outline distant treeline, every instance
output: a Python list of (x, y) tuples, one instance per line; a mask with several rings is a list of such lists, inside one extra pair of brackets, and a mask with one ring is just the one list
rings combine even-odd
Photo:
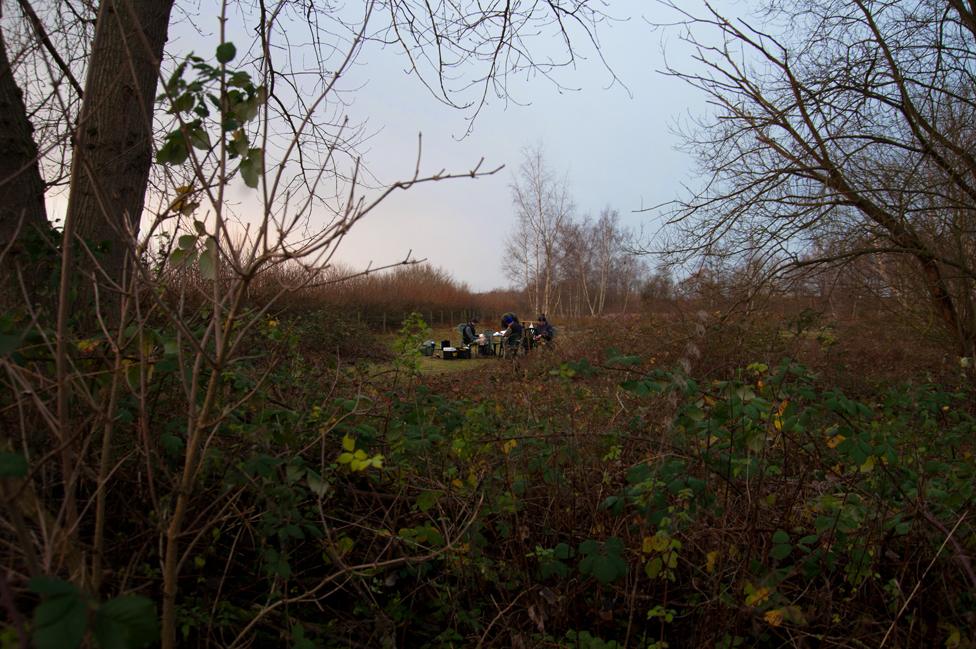
[(346, 266), (332, 266), (311, 276), (298, 266), (258, 277), (252, 288), (252, 298), (262, 300), (286, 288), (286, 293), (279, 298), (279, 311), (302, 310), (328, 307), (368, 327), (387, 330), (398, 328), (405, 315), (417, 311), (432, 325), (454, 325), (474, 316), (485, 322), (492, 322), (508, 311), (527, 312), (525, 296), (514, 290), (497, 290), (479, 293), (472, 291), (468, 285), (455, 279), (445, 270), (426, 263), (402, 265), (392, 269), (365, 273)]

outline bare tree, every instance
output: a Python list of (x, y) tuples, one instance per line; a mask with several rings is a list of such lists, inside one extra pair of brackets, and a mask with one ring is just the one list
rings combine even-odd
[[(976, 160), (972, 152), (976, 107), (972, 71), (976, 58), (976, 23), (970, 3), (904, 3), (869, 0), (806, 0), (801, 3), (767, 2), (763, 18), (768, 30), (725, 16), (709, 4), (702, 16), (667, 3), (681, 18), (685, 38), (695, 47), (700, 73), (668, 69), (705, 93), (716, 113), (688, 130), (687, 142), (697, 153), (707, 181), (669, 215), (675, 237), (664, 244), (681, 260), (701, 253), (751, 257), (752, 263), (773, 272), (841, 262), (863, 255), (889, 255), (911, 262), (900, 266), (917, 277), (934, 316), (940, 320), (958, 355), (972, 357), (976, 343), (976, 314), (971, 307), (975, 279), (973, 227), (976, 190)], [(814, 255), (816, 241), (835, 241), (828, 255)]]
[[(32, 141), (32, 108), (61, 121), (45, 133), (74, 133), (74, 140), (58, 143), (71, 154), (67, 217), (58, 251), (62, 271), (55, 330), (28, 298), (18, 308), (44, 363), (36, 364), (9, 353), (23, 336), (3, 336), (1, 414), (19, 430), (0, 425), (0, 442), (31, 465), (11, 494), (4, 490), (3, 532), (11, 538), (19, 585), (35, 574), (62, 575), (90, 593), (137, 586), (105, 569), (114, 559), (107, 501), (120, 467), (135, 464), (140, 478), (135, 498), (153, 511), (145, 559), (161, 566), (161, 576), (145, 588), (161, 591), (162, 647), (176, 647), (182, 575), (201, 538), (220, 521), (233, 518), (239, 489), (204, 498), (198, 492), (209, 453), (229, 435), (230, 417), (264, 387), (274, 363), (242, 393), (226, 380), (248, 356), (248, 338), (266, 324), (278, 301), (322, 277), (349, 230), (391, 194), (424, 183), (495, 173), (478, 162), (461, 173), (425, 172), (419, 144), (417, 164), (398, 181), (378, 188), (367, 185), (340, 84), (367, 45), (377, 40), (401, 44), (416, 69), (440, 97), (476, 111), (489, 91), (505, 92), (504, 75), (535, 66), (526, 40), (535, 32), (591, 34), (603, 15), (591, 2), (552, 0), (485, 9), (477, 2), (450, 3), (435, 10), (420, 1), (368, 2), (343, 14), (332, 5), (293, 0), (219, 4), (214, 47), (200, 54), (169, 52), (169, 63), (162, 61), (173, 0), (104, 0), (96, 5), (95, 32), (82, 60), (59, 55), (65, 66), (45, 79), (49, 84), (85, 77), (85, 87), (73, 90), (82, 101), (60, 100), (57, 89), (42, 98), (21, 95), (17, 64), (0, 66), (0, 116), (12, 137), (0, 140), (0, 183), (14, 208), (0, 207), (3, 232), (9, 245), (26, 224), (43, 224), (43, 192), (65, 176)], [(252, 645), (254, 629), (282, 607), (301, 602), (319, 603), (344, 574), (363, 574), (367, 566), (344, 566), (334, 557), (335, 570), (299, 588), (263, 593), (231, 646)], [(165, 455), (154, 416), (160, 394), (178, 426), (179, 451)], [(22, 49), (15, 59), (32, 70), (31, 56), (53, 62), (61, 39)], [(305, 57), (289, 48), (297, 24), (310, 31)], [(231, 15), (242, 21), (235, 33), (254, 34), (253, 43), (230, 41)], [(163, 388), (156, 372), (164, 360), (172, 367), (170, 386)], [(76, 307), (90, 316), (90, 323), (75, 331)], [(90, 287), (90, 300), (78, 305), (77, 286)], [(18, 32), (44, 41), (34, 23)], [(241, 206), (227, 200), (233, 190), (248, 196)], [(254, 300), (250, 288), (264, 279), (260, 300)], [(7, 28), (0, 36), (0, 56), (7, 53)], [(324, 445), (329, 427), (311, 445)], [(21, 20), (32, 22), (25, 0)], [(5, 245), (0, 254), (5, 260), (15, 246)], [(327, 469), (324, 449), (317, 471)], [(540, 71), (552, 71), (547, 58)]]
[(518, 173), (511, 186), (514, 205), (517, 219), (516, 234), (510, 239), (509, 252), (513, 258), (525, 258), (527, 284), (525, 285), (533, 311), (548, 314), (558, 303), (558, 296), (555, 290), (557, 275), (558, 244), (561, 231), (571, 219), (574, 207), (569, 191), (567, 178), (557, 178), (547, 164), (542, 146), (538, 145), (523, 151), (523, 160)]
[(580, 221), (570, 220), (563, 225), (559, 241), (559, 277), (561, 284), (567, 284), (569, 293), (574, 296), (575, 314), (581, 315), (584, 311), (590, 315), (601, 315), (613, 307), (626, 309), (631, 293), (635, 292), (644, 272), (644, 265), (623, 246), (631, 235), (620, 223), (619, 212), (609, 207), (604, 207), (596, 221), (584, 218)]

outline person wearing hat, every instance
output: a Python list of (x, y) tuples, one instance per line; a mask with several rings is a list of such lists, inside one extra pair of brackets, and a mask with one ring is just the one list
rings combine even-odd
[(501, 324), (503, 341), (505, 341), (506, 355), (515, 355), (522, 342), (524, 328), (514, 313), (509, 312), (502, 316)]

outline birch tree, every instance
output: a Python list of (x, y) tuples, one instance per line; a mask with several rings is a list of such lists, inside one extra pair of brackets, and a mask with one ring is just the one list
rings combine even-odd
[[(548, 165), (542, 145), (537, 145), (523, 150), (523, 159), (511, 188), (516, 217), (516, 233), (510, 242), (509, 249), (510, 256), (524, 255), (528, 274), (526, 288), (532, 310), (538, 313), (548, 313), (556, 307), (559, 300), (556, 291), (559, 235), (572, 218), (574, 207), (569, 191), (568, 180), (557, 176)], [(511, 242), (520, 242), (521, 248), (514, 247)]]

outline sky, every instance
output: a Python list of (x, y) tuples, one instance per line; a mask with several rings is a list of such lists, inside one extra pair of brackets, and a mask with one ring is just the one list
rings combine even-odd
[(606, 205), (618, 210), (626, 227), (651, 233), (659, 227), (656, 215), (639, 210), (675, 199), (682, 185), (694, 181), (690, 156), (677, 150), (673, 126), (686, 115), (705, 112), (704, 99), (682, 81), (662, 75), (665, 50), (670, 63), (691, 63), (676, 31), (655, 31), (648, 23), (672, 21), (674, 15), (650, 0), (615, 0), (608, 11), (622, 20), (603, 25), (599, 33), (602, 55), (622, 84), (612, 84), (612, 77), (592, 48), (582, 47), (575, 68), (559, 70), (560, 88), (545, 78), (513, 79), (509, 87), (515, 101), (490, 100), (465, 137), (471, 114), (439, 104), (417, 79), (405, 73), (405, 59), (390, 49), (366, 48), (354, 73), (364, 79), (349, 109), (353, 116), (367, 119), (373, 135), (364, 150), (364, 159), (379, 180), (390, 182), (412, 175), (417, 155), (417, 134), (423, 134), (422, 172), (468, 171), (484, 156), (483, 168), (506, 167), (491, 177), (455, 180), (416, 187), (394, 195), (356, 226), (345, 241), (336, 258), (357, 268), (402, 260), (408, 254), (443, 268), (478, 292), (511, 285), (503, 270), (505, 239), (515, 224), (510, 188), (525, 146), (542, 145), (552, 170), (567, 177), (578, 215), (596, 214)]
[[(472, 111), (454, 109), (437, 100), (408, 69), (407, 60), (398, 48), (367, 42), (350, 71), (341, 78), (343, 110), (354, 124), (365, 123), (370, 137), (358, 148), (377, 185), (411, 178), (416, 164), (419, 133), (423, 141), (421, 175), (469, 171), (484, 157), (483, 170), (505, 165), (496, 175), (419, 185), (390, 197), (349, 232), (333, 260), (356, 269), (389, 265), (407, 257), (430, 262), (477, 292), (512, 286), (504, 271), (505, 241), (516, 225), (510, 189), (526, 146), (543, 146), (550, 169), (566, 179), (579, 216), (596, 215), (606, 206), (619, 211), (623, 225), (648, 237), (660, 228), (660, 214), (641, 210), (672, 201), (682, 193), (682, 187), (696, 184), (690, 154), (676, 150), (675, 125), (707, 112), (705, 98), (681, 80), (662, 74), (667, 62), (679, 68), (694, 69), (691, 52), (676, 28), (656, 29), (652, 25), (676, 21), (676, 13), (655, 0), (613, 0), (604, 4), (614, 20), (602, 23), (597, 32), (602, 58), (584, 38), (574, 40), (577, 57), (573, 66), (555, 71), (556, 84), (540, 75), (514, 75), (508, 79), (509, 101), (491, 95), (472, 123)], [(189, 51), (207, 52), (216, 38), (212, 0), (187, 0), (178, 4), (186, 14), (172, 26), (167, 51), (174, 59)], [(559, 39), (542, 32), (530, 42), (539, 58), (562, 55)], [(243, 44), (254, 37), (253, 16), (230, 22), (227, 37)], [(308, 31), (304, 15), (298, 15), (286, 38), (297, 43)], [(297, 48), (284, 53), (292, 66), (308, 65), (308, 54)], [(356, 0), (322, 11), (357, 12), (363, 5)], [(723, 11), (743, 7), (749, 0), (721, 0)], [(251, 191), (242, 186), (232, 195), (246, 206)], [(684, 9), (700, 4), (701, 0), (680, 0)], [(323, 209), (321, 219), (324, 224), (330, 216)]]
[[(605, 206), (618, 211), (625, 226), (648, 237), (660, 229), (660, 213), (641, 210), (672, 201), (683, 193), (683, 187), (697, 185), (691, 155), (677, 150), (676, 124), (707, 113), (705, 97), (680, 80), (661, 73), (667, 62), (683, 70), (696, 67), (677, 28), (656, 29), (651, 25), (675, 22), (675, 12), (656, 0), (592, 0), (615, 19), (600, 25), (597, 33), (601, 57), (583, 37), (573, 41), (577, 56), (574, 65), (554, 72), (558, 84), (538, 75), (514, 75), (508, 79), (509, 101), (491, 95), (472, 123), (472, 111), (454, 109), (437, 100), (409, 70), (401, 50), (367, 42), (349, 73), (342, 78), (344, 109), (354, 123), (365, 123), (370, 137), (359, 147), (364, 163), (380, 185), (410, 178), (416, 165), (418, 134), (423, 138), (422, 174), (469, 171), (484, 157), (483, 170), (504, 166), (496, 175), (413, 186), (409, 191), (395, 193), (351, 230), (333, 259), (355, 269), (385, 266), (410, 257), (442, 268), (477, 292), (512, 286), (504, 271), (505, 241), (516, 225), (510, 189), (526, 146), (543, 146), (550, 169), (566, 179), (579, 217), (598, 214)], [(167, 44), (168, 67), (192, 51), (205, 54), (218, 42), (216, 0), (179, 1)], [(254, 15), (230, 21), (227, 38), (239, 43), (254, 42)], [(558, 39), (544, 33), (530, 42), (539, 57), (562, 55)], [(361, 12), (361, 0), (318, 6), (322, 12)], [(230, 195), (245, 211), (257, 195), (240, 184)], [(280, 53), (300, 69), (307, 54), (298, 49)], [(723, 12), (749, 6), (752, 0), (719, 0)], [(63, 213), (63, 195), (48, 199), (52, 214)], [(295, 40), (308, 32), (307, 25), (294, 24)], [(679, 0), (683, 8), (700, 5), (703, 0)], [(321, 221), (325, 224), (330, 216), (323, 210)]]

